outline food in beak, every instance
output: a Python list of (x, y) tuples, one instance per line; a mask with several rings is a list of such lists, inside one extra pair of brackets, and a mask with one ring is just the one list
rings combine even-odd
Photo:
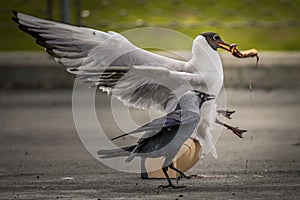
[(257, 60), (256, 65), (256, 67), (259, 60), (259, 57), (256, 49), (251, 49), (243, 51), (238, 50), (238, 48), (236, 44), (233, 44), (229, 46), (231, 46), (231, 51), (232, 55), (237, 57), (240, 58), (252, 57), (256, 57)]
[(257, 61), (256, 62), (256, 68), (259, 60), (259, 57), (256, 49), (251, 49), (243, 51), (240, 51), (237, 46), (236, 44), (231, 44), (231, 45), (224, 43), (218, 43), (220, 47), (226, 50), (231, 52), (233, 56), (240, 58), (252, 57), (256, 57)]

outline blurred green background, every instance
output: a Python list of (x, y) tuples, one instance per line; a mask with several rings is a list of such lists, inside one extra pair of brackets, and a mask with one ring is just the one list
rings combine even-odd
[[(118, 32), (137, 27), (146, 27), (151, 26), (168, 28), (179, 31), (193, 38), (203, 31), (214, 31), (219, 33), (224, 40), (230, 43), (237, 43), (240, 49), (247, 49), (255, 47), (260, 50), (300, 50), (300, 41), (298, 38), (300, 34), (300, 0), (200, 0), (103, 0), (70, 0), (70, 8), (71, 16), (70, 23), (84, 26), (106, 31), (113, 30)], [(43, 18), (51, 18), (57, 21), (61, 21), (61, 16), (60, 12), (61, 4), (60, 0), (2, 0), (0, 24), (1, 43), (0, 50), (5, 51), (28, 50), (41, 50), (43, 49), (34, 44), (33, 39), (29, 36), (18, 30), (16, 25), (11, 19), (12, 15), (11, 11), (15, 10)], [(53, 9), (48, 9), (50, 4)]]

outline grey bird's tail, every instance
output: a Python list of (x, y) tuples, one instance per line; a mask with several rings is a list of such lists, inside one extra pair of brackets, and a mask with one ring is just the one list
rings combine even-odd
[(129, 156), (131, 152), (136, 146), (137, 145), (132, 145), (134, 146), (125, 147), (118, 149), (117, 149), (100, 150), (96, 153), (101, 156), (99, 157), (105, 159), (108, 158), (121, 157), (125, 156)]

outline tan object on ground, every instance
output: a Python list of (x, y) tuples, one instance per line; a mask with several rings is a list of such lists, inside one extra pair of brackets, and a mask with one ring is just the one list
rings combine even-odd
[[(190, 169), (200, 160), (201, 146), (198, 140), (194, 138), (189, 138), (184, 144), (181, 148), (176, 157), (180, 155), (180, 157), (179, 158), (175, 158), (174, 166), (183, 172), (185, 172)], [(165, 158), (161, 157), (159, 158), (152, 158), (142, 159), (142, 171), (146, 171), (146, 173), (142, 173), (141, 177), (146, 179), (147, 178), (166, 178), (161, 168), (162, 168), (163, 163)], [(170, 168), (168, 171), (170, 178), (175, 178), (179, 176), (179, 174)]]

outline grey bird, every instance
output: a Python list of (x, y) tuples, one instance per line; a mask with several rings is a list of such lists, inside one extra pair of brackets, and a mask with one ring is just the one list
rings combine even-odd
[(156, 119), (144, 125), (133, 131), (117, 137), (113, 138), (113, 140), (127, 135), (141, 132), (145, 132), (143, 136), (138, 140), (136, 145), (131, 146), (120, 149), (115, 149), (103, 150), (97, 151), (101, 158), (109, 158), (127, 156), (126, 162), (129, 162), (137, 156), (145, 158), (149, 158), (165, 157), (162, 169), (163, 172), (168, 181), (168, 185), (160, 185), (157, 189), (170, 187), (175, 188), (181, 188), (186, 186), (175, 186), (171, 181), (168, 174), (168, 170), (169, 168), (179, 173), (181, 177), (190, 178), (181, 171), (174, 167), (173, 160), (186, 140), (191, 136), (198, 125), (200, 118), (199, 112), (201, 112), (201, 107), (204, 102), (215, 99), (215, 96), (199, 91), (193, 90), (187, 92), (181, 96), (174, 111), (169, 113), (165, 116)]

